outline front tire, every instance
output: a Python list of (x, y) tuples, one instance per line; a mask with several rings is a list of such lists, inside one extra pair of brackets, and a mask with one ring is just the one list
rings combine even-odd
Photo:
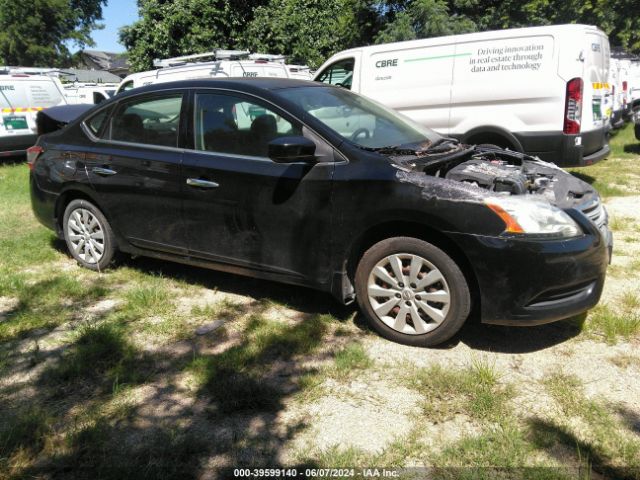
[(401, 344), (426, 347), (439, 344), (451, 338), (462, 326), (470, 313), (471, 301), (469, 288), (463, 273), (453, 259), (436, 246), (416, 238), (398, 237), (381, 241), (365, 252), (357, 267), (355, 279), (357, 299), (360, 307), (372, 328), (385, 338)]
[(92, 203), (83, 199), (72, 200), (67, 206), (63, 218), (63, 231), (68, 250), (81, 266), (96, 271), (104, 270), (113, 262), (116, 251), (116, 244), (113, 232), (104, 214)]

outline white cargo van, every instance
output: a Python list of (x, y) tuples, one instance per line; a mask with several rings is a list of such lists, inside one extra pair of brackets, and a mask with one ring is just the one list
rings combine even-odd
[(340, 52), (329, 59), (317, 72), (313, 80), (340, 85), (372, 98), (443, 134), (458, 138), (467, 143), (493, 144), (528, 153), (562, 165), (589, 165), (607, 156), (609, 149), (606, 139), (603, 106), (609, 67), (609, 44), (607, 36), (596, 27), (583, 25), (560, 25), (475, 33), (363, 47)]
[(46, 75), (6, 74), (0, 74), (0, 156), (9, 156), (22, 154), (36, 142), (36, 116), (38, 111), (54, 106), (67, 104), (62, 85), (57, 78)]
[(71, 104), (97, 104), (109, 98), (115, 94), (118, 84), (77, 83), (64, 85), (64, 93), (68, 103)]
[(630, 65), (629, 72), (629, 78), (630, 86), (629, 84), (630, 101), (632, 105), (632, 109), (636, 110), (640, 108), (640, 60), (633, 60)]
[[(247, 51), (227, 50), (217, 50), (212, 52), (160, 60), (153, 63), (159, 69), (135, 73), (128, 76), (118, 86), (117, 93), (149, 84), (180, 80), (221, 77), (269, 77), (292, 78), (311, 80), (312, 76), (308, 67), (303, 65), (289, 65), (285, 63), (283, 56), (267, 54), (251, 54)], [(213, 57), (214, 61), (204, 61)]]

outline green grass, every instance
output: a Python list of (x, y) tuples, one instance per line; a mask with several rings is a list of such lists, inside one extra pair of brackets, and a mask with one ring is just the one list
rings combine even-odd
[[(268, 319), (260, 315), (254, 314), (249, 317), (241, 344), (232, 347), (217, 355), (201, 356), (194, 359), (187, 368), (192, 372), (201, 391), (209, 397), (215, 411), (222, 413), (249, 411), (273, 411), (281, 407), (283, 396), (278, 368), (280, 362), (311, 353), (319, 348), (324, 337), (328, 332), (332, 317), (327, 315), (316, 315), (292, 326)], [(296, 390), (310, 386), (307, 370), (297, 372), (286, 372), (285, 377), (295, 375), (305, 379), (295, 386)]]
[(638, 160), (638, 154), (640, 150), (639, 142), (635, 138), (632, 124), (627, 124), (624, 128), (616, 132), (610, 140), (611, 153), (608, 158), (588, 167), (569, 169), (573, 174), (593, 185), (603, 197), (634, 195), (640, 194), (640, 164)]
[[(600, 304), (589, 312), (584, 327), (587, 332), (604, 338), (608, 343), (615, 344), (621, 339), (628, 340), (636, 336), (640, 333), (640, 315), (632, 309), (627, 308), (623, 308), (621, 313), (614, 312), (610, 307), (605, 304)], [(627, 302), (636, 302), (630, 298), (627, 298)], [(623, 298), (623, 305), (625, 301)]]
[(71, 320), (80, 318), (83, 308), (105, 296), (108, 290), (102, 285), (101, 277), (97, 277), (90, 281), (82, 281), (67, 275), (57, 275), (28, 285), (21, 279), (12, 281), (11, 287), (13, 295), (18, 298), (18, 305), (0, 325), (0, 342), (23, 337), (32, 332), (44, 329), (48, 330)]
[[(611, 411), (609, 407), (600, 401), (587, 398), (582, 385), (576, 376), (560, 372), (548, 375), (543, 381), (546, 390), (555, 400), (560, 410), (559, 414), (554, 420), (545, 420), (537, 419), (532, 421), (532, 426), (544, 440), (541, 444), (552, 449), (559, 443), (575, 448), (587, 455), (596, 470), (609, 478), (638, 478), (640, 474), (640, 440), (634, 432), (629, 430)], [(580, 419), (581, 423), (576, 423), (574, 419)]]
[(474, 418), (482, 420), (498, 420), (508, 414), (509, 410), (508, 403), (515, 393), (510, 385), (502, 385), (499, 381), (499, 377), (493, 365), (488, 360), (477, 357), (473, 359), (469, 367), (462, 369), (451, 368), (436, 364), (426, 368), (412, 370), (404, 379), (406, 385), (422, 394), (425, 399), (423, 406), (424, 414), (430, 419), (451, 417), (457, 413), (462, 412)]
[(620, 216), (611, 216), (609, 224), (610, 228), (615, 231), (630, 231), (634, 225), (634, 219), (630, 217)]
[(633, 368), (640, 369), (640, 357), (633, 355), (621, 353), (609, 358), (609, 361), (620, 368), (624, 369), (629, 368)]
[(334, 357), (334, 363), (333, 368), (330, 373), (332, 376), (343, 379), (353, 375), (359, 375), (360, 371), (367, 369), (373, 366), (373, 361), (368, 355), (362, 345), (358, 343), (351, 343), (336, 353)]
[(45, 378), (46, 382), (64, 383), (90, 379), (96, 382), (106, 382), (111, 386), (115, 380), (119, 383), (133, 380), (135, 373), (140, 366), (140, 362), (135, 348), (126, 338), (124, 332), (113, 325), (104, 323), (97, 325), (87, 325), (79, 329), (77, 333), (77, 340), (65, 352), (60, 362), (49, 370)]

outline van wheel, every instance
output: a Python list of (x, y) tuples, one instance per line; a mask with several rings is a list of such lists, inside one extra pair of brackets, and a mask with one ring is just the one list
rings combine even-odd
[(476, 146), (482, 148), (500, 149), (504, 149), (506, 147), (501, 147), (495, 144), (480, 144)]
[(372, 328), (385, 338), (401, 344), (426, 347), (439, 344), (451, 338), (462, 326), (469, 315), (471, 302), (469, 289), (466, 279), (457, 264), (444, 252), (430, 243), (411, 237), (396, 237), (379, 242), (366, 251), (358, 265), (355, 277), (357, 299), (360, 307)]
[(70, 202), (66, 208), (63, 218), (63, 231), (68, 250), (81, 266), (96, 271), (100, 271), (107, 268), (114, 261), (116, 241), (112, 230), (107, 220), (100, 210), (88, 200), (78, 199)]

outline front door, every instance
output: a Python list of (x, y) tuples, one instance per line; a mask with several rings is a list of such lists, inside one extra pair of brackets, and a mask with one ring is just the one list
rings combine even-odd
[[(331, 232), (331, 181), (334, 167), (332, 155), (322, 155), (318, 163), (277, 164), (267, 157), (267, 144), (276, 137), (307, 135), (301, 124), (273, 106), (257, 98), (236, 93), (208, 90), (194, 94), (193, 113), (193, 150), (185, 151), (183, 170), (185, 185), (185, 219), (191, 255), (224, 263), (280, 274), (306, 284), (306, 279), (328, 278), (329, 239)], [(333, 150), (325, 143), (320, 146), (319, 153)]]
[(182, 106), (185, 96), (183, 91), (137, 96), (118, 103), (106, 126), (97, 133), (102, 138), (95, 143), (95, 148), (89, 149), (86, 158), (87, 173), (102, 205), (116, 230), (130, 242), (139, 247), (178, 253), (186, 253), (186, 237), (182, 221), (182, 194), (181, 167), (183, 152), (177, 145), (182, 121)]

